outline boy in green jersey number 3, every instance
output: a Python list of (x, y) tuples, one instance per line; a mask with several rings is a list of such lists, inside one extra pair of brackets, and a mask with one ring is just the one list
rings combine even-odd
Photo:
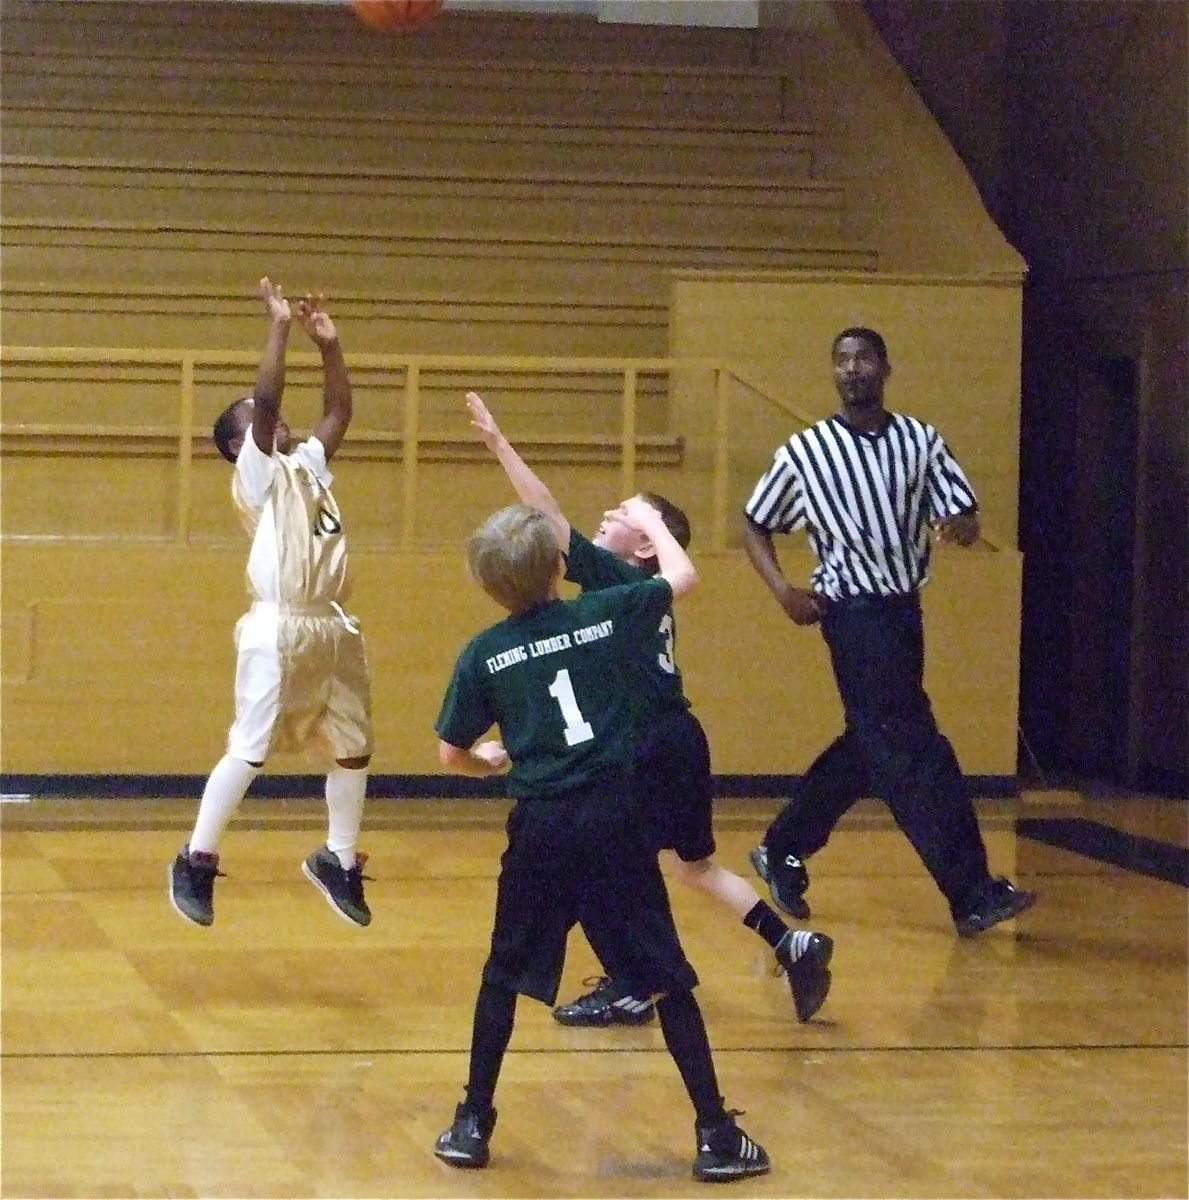
[[(639, 686), (647, 700), (635, 737), (633, 788), (652, 850), (669, 853), (669, 869), (677, 880), (714, 898), (771, 947), (777, 966), (785, 971), (798, 1018), (808, 1022), (822, 1007), (831, 986), (832, 939), (823, 933), (788, 927), (748, 881), (716, 862), (713, 823), (714, 790), (709, 747), (703, 727), (691, 708), (676, 659), (676, 624), (670, 608), (646, 634)], [(465, 397), (472, 423), (503, 467), (520, 500), (548, 515), (566, 560), (566, 578), (588, 592), (652, 576), (658, 565), (651, 542), (640, 530), (624, 525), (617, 508), (606, 512), (593, 541), (572, 527), (552, 493), (505, 437), (481, 397), (472, 391)], [(590, 942), (606, 973), (590, 992), (554, 1010), (554, 1018), (564, 1025), (635, 1025), (651, 1020), (655, 1008), (649, 999), (626, 988), (612, 949), (597, 941)], [(664, 497), (645, 491), (638, 495), (660, 514), (665, 526), (684, 549), (690, 541), (690, 524), (684, 513)]]
[[(655, 546), (660, 571), (651, 578), (562, 601), (557, 592), (566, 566), (549, 517), (523, 504), (501, 509), (480, 526), (467, 545), (469, 573), (510, 615), (468, 642), (458, 659), (435, 726), (444, 768), (480, 778), (507, 772), (507, 791), (516, 801), (507, 822), (508, 846), (501, 859), (493, 932), (475, 1007), (468, 1081), (452, 1125), (437, 1140), (434, 1153), (452, 1166), (485, 1167), (496, 1116), (493, 1099), (502, 1060), (512, 1033), (519, 993), (553, 1005), (562, 975), (568, 931), (577, 923), (610, 948), (632, 994), (654, 998), (665, 1040), (694, 1107), (697, 1145), (693, 1177), (713, 1181), (763, 1174), (771, 1168), (767, 1153), (739, 1128), (720, 1095), (708, 1037), (693, 990), (698, 981), (678, 938), (662, 876), (635, 809), (631, 788), (634, 724), (643, 702), (637, 663), (673, 599), (696, 585), (695, 569), (654, 508), (636, 496), (622, 505), (621, 519), (645, 533)], [(495, 725), (502, 740), (478, 741)]]

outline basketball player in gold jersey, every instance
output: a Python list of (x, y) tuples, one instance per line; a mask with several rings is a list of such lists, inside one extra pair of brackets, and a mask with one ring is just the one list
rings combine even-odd
[(341, 917), (363, 927), (372, 919), (363, 892), (363, 855), (357, 851), (373, 737), (370, 706), (370, 678), (360, 629), (342, 607), (349, 595), (347, 544), (327, 465), (341, 443), (352, 416), (351, 385), (336, 329), (320, 298), (307, 295), (295, 308), (298, 322), (320, 351), (324, 373), (323, 412), (308, 440), (296, 445), (280, 413), (292, 311), (279, 286), (264, 278), (258, 286), (269, 317), (269, 332), (252, 395), (231, 403), (214, 424), (214, 439), (222, 456), (235, 466), (231, 495), (251, 540), (246, 574), (252, 605), (236, 626), (235, 716), (225, 753), (207, 779), (192, 835), (170, 867), (170, 899), (181, 916), (204, 927), (213, 923), (213, 888), (219, 865), (218, 845), (229, 821), (271, 752), (318, 751), (330, 764), (325, 790), (329, 827), (326, 843), (307, 858), (301, 869)]

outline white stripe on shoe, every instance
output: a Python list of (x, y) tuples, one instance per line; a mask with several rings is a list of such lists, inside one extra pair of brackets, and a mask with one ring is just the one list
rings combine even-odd
[(631, 996), (625, 996), (613, 1002), (612, 1007), (620, 1009), (635, 1014), (643, 1013), (651, 1009), (653, 1002), (649, 999), (642, 999)]

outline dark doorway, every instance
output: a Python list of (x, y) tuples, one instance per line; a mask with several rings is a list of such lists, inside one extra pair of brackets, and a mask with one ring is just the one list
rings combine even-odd
[(1100, 341), (1082, 327), (1074, 315), (1033, 295), (1033, 304), (1026, 303), (1022, 409), (1020, 543), (1025, 558), (1021, 639), (1021, 773), (1090, 776), (1122, 782), (1128, 775), (1128, 733), (1138, 411), (1138, 374), (1135, 360), (1103, 355)]

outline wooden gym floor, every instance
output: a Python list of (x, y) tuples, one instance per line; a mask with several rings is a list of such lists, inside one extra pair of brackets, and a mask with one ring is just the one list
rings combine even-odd
[[(487, 1171), (456, 1172), (432, 1157), (432, 1140), (448, 1123), (465, 1079), (472, 1007), (485, 950), (506, 805), (489, 801), (372, 801), (365, 823), (374, 924), (362, 931), (337, 918), (297, 869), (324, 831), (319, 801), (248, 800), (226, 836), (214, 927), (204, 931), (181, 920), (166, 900), (166, 868), (192, 824), (194, 802), (97, 799), (4, 804), (2, 815), (2, 1193), (4, 1197), (687, 1197), (708, 1190), (691, 1179), (692, 1114), (658, 1029), (563, 1030), (543, 1006), (523, 999), (496, 1100), (500, 1115)], [(775, 1162), (769, 1177), (724, 1186), (730, 1197), (1179, 1197), (1187, 1196), (1186, 806), (1173, 801), (1046, 792), (978, 805), (993, 867), (1042, 893), (1034, 911), (969, 943), (955, 938), (938, 894), (881, 806), (858, 806), (812, 864), (813, 925), (835, 937), (834, 988), (817, 1021), (801, 1026), (759, 940), (707, 899), (673, 885), (676, 919), (703, 982), (699, 991), (725, 1096)], [(751, 877), (746, 858), (776, 808), (770, 801), (729, 800), (718, 809), (719, 861)], [(596, 964), (576, 931), (560, 999), (572, 999)]]

